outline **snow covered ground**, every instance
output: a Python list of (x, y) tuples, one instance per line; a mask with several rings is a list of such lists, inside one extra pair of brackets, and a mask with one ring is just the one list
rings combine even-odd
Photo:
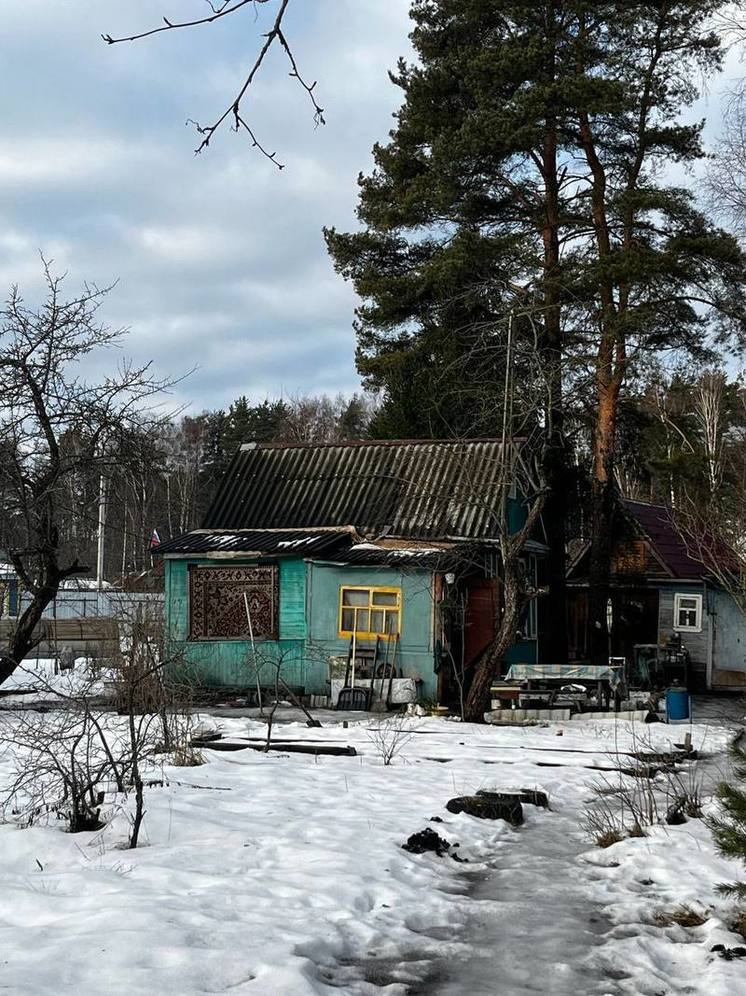
[[(371, 741), (368, 718), (346, 729), (322, 712), (322, 730), (295, 723), (277, 727), (276, 736), (354, 745), (356, 757), (317, 757), (299, 754), (205, 751), (201, 768), (164, 767), (162, 786), (149, 788), (142, 847), (126, 851), (128, 801), (111, 799), (109, 824), (100, 832), (69, 835), (60, 824), (28, 828), (0, 825), (0, 988), (13, 994), (161, 994), (244, 993), (265, 996), (320, 994), (494, 994), (746, 994), (746, 960), (726, 961), (709, 950), (717, 942), (733, 948), (743, 940), (727, 928), (730, 904), (713, 892), (716, 883), (738, 877), (741, 868), (717, 856), (701, 820), (660, 828), (602, 849), (593, 846), (580, 828), (596, 766), (609, 765), (608, 751), (634, 747), (636, 731), (610, 721), (527, 728), (477, 727), (436, 719), (414, 720), (412, 738), (392, 765), (384, 768)], [(524, 806), (525, 824), (519, 828), (446, 811), (449, 798), (481, 789), (530, 788), (549, 793), (550, 811)], [(429, 826), (449, 840), (467, 862), (405, 852), (400, 846), (411, 834)], [(707, 915), (703, 927), (658, 926), (655, 918), (686, 903)], [(728, 730), (694, 725), (694, 745), (716, 754), (725, 748)], [(646, 727), (655, 750), (664, 750), (684, 735), (681, 727)], [(262, 727), (251, 719), (220, 719), (226, 736), (260, 735)], [(0, 783), (9, 775), (9, 757), (0, 756)], [(13, 713), (2, 712), (0, 724), (13, 724)]]
[(31, 702), (54, 702), (80, 694), (84, 690), (90, 695), (103, 693), (104, 681), (109, 672), (101, 668), (94, 671), (89, 661), (85, 658), (76, 659), (72, 668), (61, 670), (56, 658), (30, 658), (19, 665), (15, 670), (0, 686), (2, 693), (0, 703), (6, 708), (14, 704), (27, 704)]

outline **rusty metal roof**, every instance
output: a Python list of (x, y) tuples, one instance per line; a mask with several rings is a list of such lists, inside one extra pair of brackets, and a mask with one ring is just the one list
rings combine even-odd
[(306, 529), (353, 526), (361, 535), (435, 539), (486, 539), (496, 535), (495, 520), (503, 445), (496, 439), (461, 441), (374, 441), (328, 444), (245, 443), (234, 457), (202, 526), (208, 530)]

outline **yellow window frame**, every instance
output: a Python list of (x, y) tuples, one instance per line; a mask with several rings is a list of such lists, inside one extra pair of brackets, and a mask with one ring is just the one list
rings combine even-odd
[[(356, 621), (358, 611), (384, 611), (384, 630), (386, 626), (389, 612), (395, 612), (397, 616), (397, 626), (395, 631), (390, 633), (384, 632), (354, 630), (356, 640), (374, 640), (379, 637), (388, 640), (396, 639), (401, 634), (402, 618), (402, 592), (400, 587), (356, 585), (341, 585), (339, 591), (338, 635), (342, 638), (352, 638), (353, 630), (347, 630), (343, 628), (343, 609), (352, 610)], [(357, 606), (344, 604), (344, 595), (345, 591), (363, 591), (368, 593), (368, 601), (366, 605)], [(387, 606), (383, 605), (374, 605), (372, 596), (376, 593), (392, 594), (396, 595), (396, 604)]]

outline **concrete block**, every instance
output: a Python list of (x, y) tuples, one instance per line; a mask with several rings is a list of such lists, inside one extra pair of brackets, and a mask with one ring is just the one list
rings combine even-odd
[(572, 718), (581, 721), (613, 720), (630, 722), (633, 721), (643, 723), (647, 715), (647, 710), (624, 710), (619, 712), (607, 711), (596, 711), (575, 713)]
[(510, 725), (530, 721), (568, 721), (571, 715), (570, 709), (499, 709), (486, 712), (484, 716), (486, 722), (495, 725)]

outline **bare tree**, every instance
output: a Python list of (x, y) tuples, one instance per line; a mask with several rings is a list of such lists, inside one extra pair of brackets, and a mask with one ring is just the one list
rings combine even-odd
[(207, 124), (191, 121), (202, 139), (194, 152), (199, 153), (208, 147), (214, 135), (226, 122), (231, 123), (234, 131), (247, 133), (253, 146), (280, 170), (285, 167), (277, 160), (275, 152), (270, 152), (259, 140), (243, 113), (243, 104), (268, 54), (273, 47), (279, 47), (284, 53), (289, 63), (289, 76), (297, 82), (307, 95), (312, 107), (314, 122), (318, 125), (325, 123), (324, 110), (315, 97), (316, 80), (310, 83), (302, 76), (284, 29), (284, 20), (291, 0), (207, 0), (211, 13), (181, 21), (170, 20), (164, 16), (162, 25), (127, 36), (115, 37), (109, 34), (102, 35), (104, 41), (111, 45), (142, 40), (158, 34), (203, 27), (240, 13), (256, 12), (257, 6), (276, 3), (277, 12), (270, 29), (264, 36), (252, 65), (231, 102), (212, 123)]
[(162, 755), (169, 754), (175, 764), (191, 766), (201, 763), (201, 755), (191, 746), (192, 723), (193, 682), (189, 680), (189, 671), (181, 654), (166, 656), (162, 620), (156, 612), (144, 610), (142, 604), (132, 608), (127, 621), (127, 635), (114, 661), (119, 712), (126, 720), (126, 734), (124, 738), (125, 781), (134, 791), (135, 805), (130, 817), (131, 827), (129, 841), (130, 848), (137, 848), (145, 810), (145, 773)]
[[(741, 235), (746, 217), (746, 80), (740, 80), (726, 96), (723, 111), (722, 130), (714, 152), (710, 159), (705, 179), (705, 189), (711, 208), (730, 224), (735, 234)], [(728, 26), (741, 45), (746, 37), (746, 25), (738, 26), (734, 21)]]
[(153, 399), (175, 382), (153, 376), (149, 364), (138, 366), (123, 359), (101, 382), (89, 383), (80, 373), (80, 365), (98, 350), (119, 346), (124, 333), (99, 323), (98, 312), (107, 290), (88, 286), (76, 297), (64, 298), (61, 281), (45, 262), (46, 298), (40, 308), (29, 307), (15, 286), (0, 314), (0, 486), (4, 500), (4, 514), (12, 523), (8, 553), (21, 582), (32, 599), (17, 621), (0, 662), (0, 682), (4, 681), (35, 645), (35, 629), (64, 580), (89, 569), (79, 558), (79, 547), (62, 543), (62, 524), (64, 518), (88, 519), (92, 509), (75, 505), (76, 481), (82, 473), (89, 478), (109, 477), (118, 464), (120, 446), (142, 437), (168, 417), (155, 411)]
[(292, 396), (286, 403), (288, 411), (285, 421), (284, 434), (290, 442), (336, 442), (346, 439), (357, 439), (367, 437), (368, 428), (375, 406), (372, 400), (356, 394), (349, 398), (340, 393), (333, 398), (326, 395), (315, 396), (301, 395)]
[(389, 717), (378, 720), (368, 731), (368, 738), (384, 766), (390, 766), (396, 758), (412, 739), (413, 727), (411, 719), (404, 714), (400, 713)]
[[(26, 826), (48, 818), (65, 818), (71, 832), (101, 828), (107, 820), (101, 811), (106, 794), (110, 789), (127, 800), (132, 792), (135, 804), (124, 808), (130, 823), (129, 848), (138, 847), (145, 811), (145, 789), (164, 758), (179, 766), (201, 764), (201, 756), (192, 744), (192, 709), (195, 681), (181, 654), (164, 654), (162, 621), (156, 611), (145, 611), (140, 604), (132, 606), (125, 623), (126, 634), (105, 670), (87, 663), (53, 679), (40, 676), (30, 667), (28, 674), (38, 692), (55, 702), (51, 712), (21, 711), (5, 716), (2, 736), (13, 775), (0, 803), (5, 818)], [(115, 712), (101, 685), (104, 679), (113, 683)]]
[(741, 491), (740, 500), (733, 504), (716, 498), (705, 503), (685, 492), (677, 508), (672, 511), (673, 522), (690, 558), (702, 565), (703, 573), (714, 579), (725, 591), (729, 592), (742, 613), (746, 615), (746, 503), (746, 492)]
[[(495, 509), (500, 566), (501, 596), (497, 610), (494, 638), (484, 654), (477, 662), (466, 700), (464, 712), (467, 720), (480, 722), (488, 706), (491, 685), (497, 673), (498, 666), (514, 642), (529, 601), (539, 596), (524, 568), (525, 546), (536, 530), (549, 493), (540, 455), (535, 451), (536, 440), (527, 443), (511, 441), (505, 444), (500, 470)], [(516, 530), (510, 518), (508, 499), (513, 487), (524, 510), (524, 522)]]
[(700, 433), (707, 466), (707, 478), (708, 488), (711, 499), (715, 498), (721, 483), (724, 471), (723, 460), (724, 436), (726, 425), (725, 391), (727, 382), (724, 374), (717, 370), (706, 370), (700, 377), (696, 387), (694, 403), (694, 412)]
[(107, 716), (94, 700), (99, 677), (89, 669), (83, 674), (78, 672), (68, 689), (53, 686), (50, 682), (32, 673), (39, 691), (55, 698), (60, 707), (47, 712), (22, 710), (3, 717), (2, 740), (11, 775), (0, 801), (0, 808), (4, 819), (27, 826), (50, 819), (64, 819), (72, 833), (100, 828), (104, 822), (101, 815), (106, 789), (112, 784), (122, 791), (125, 760), (111, 730), (107, 730)]
[[(463, 494), (452, 496), (456, 501), (489, 511), (496, 537), (499, 560), (500, 597), (495, 606), (494, 638), (475, 664), (462, 714), (469, 721), (481, 721), (489, 703), (491, 685), (508, 649), (514, 642), (528, 604), (539, 595), (525, 569), (525, 548), (537, 530), (550, 493), (548, 454), (551, 450), (555, 429), (553, 422), (553, 394), (557, 374), (543, 346), (543, 312), (535, 303), (528, 288), (512, 286), (513, 302), (505, 321), (485, 327), (483, 347), (499, 359), (504, 372), (501, 390), (489, 382), (482, 385), (485, 405), (490, 405), (501, 413), (501, 446), (489, 487), (485, 487), (485, 467), (476, 467), (467, 475)], [(467, 356), (463, 374), (468, 377), (472, 364)], [(522, 522), (517, 522), (514, 513), (518, 506)]]

